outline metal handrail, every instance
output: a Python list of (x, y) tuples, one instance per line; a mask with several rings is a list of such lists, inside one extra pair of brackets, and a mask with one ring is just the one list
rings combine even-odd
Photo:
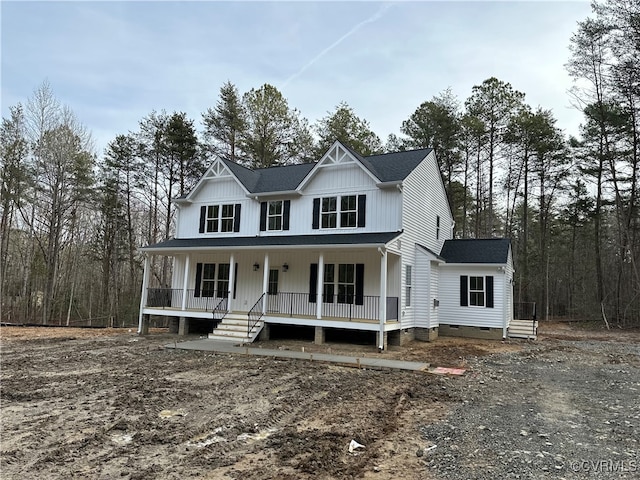
[(263, 303), (265, 295), (264, 292), (260, 297), (255, 303), (248, 313), (247, 335), (248, 339), (251, 335), (252, 328), (259, 323), (263, 315)]
[[(226, 315), (227, 315), (228, 311), (228, 297), (223, 297), (214, 308), (212, 313), (213, 315), (213, 319), (216, 320), (223, 320)], [(216, 314), (221, 312), (223, 314), (218, 318), (216, 318)]]

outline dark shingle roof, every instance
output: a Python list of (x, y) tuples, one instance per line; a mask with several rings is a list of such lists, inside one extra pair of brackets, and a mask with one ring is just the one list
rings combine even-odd
[(141, 248), (144, 250), (168, 250), (194, 248), (213, 248), (273, 247), (277, 246), (284, 247), (302, 245), (300, 246), (331, 245), (385, 245), (402, 233), (400, 232), (381, 232), (376, 233), (327, 234), (313, 235), (282, 235), (239, 237), (171, 239)]
[(390, 153), (365, 157), (365, 165), (383, 182), (389, 182), (402, 180), (408, 176), (433, 149), (422, 149)]
[(440, 254), (448, 263), (464, 263), (503, 264), (507, 263), (510, 244), (510, 239), (504, 238), (496, 238), (494, 239), (460, 239), (446, 240)]
[[(300, 164), (274, 167), (251, 170), (227, 159), (221, 158), (225, 164), (250, 193), (259, 193), (278, 192), (295, 190), (300, 183), (309, 173), (317, 163)], [(345, 146), (370, 172), (382, 182), (392, 182), (402, 180), (408, 176), (415, 167), (430, 153), (433, 149), (421, 149), (363, 157), (352, 149)]]

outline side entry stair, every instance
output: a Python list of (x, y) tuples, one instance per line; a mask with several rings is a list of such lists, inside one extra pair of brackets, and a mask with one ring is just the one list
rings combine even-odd
[(228, 313), (213, 331), (207, 335), (210, 340), (238, 343), (252, 343), (258, 336), (264, 325), (263, 321), (258, 322), (248, 333), (249, 320), (246, 313)]
[(521, 320), (515, 319), (510, 322), (507, 333), (509, 338), (518, 338), (531, 339), (533, 340), (537, 339), (537, 334), (538, 324), (537, 320)]

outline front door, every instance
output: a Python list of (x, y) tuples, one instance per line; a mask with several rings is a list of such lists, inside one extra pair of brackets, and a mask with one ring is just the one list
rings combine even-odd
[(268, 284), (267, 297), (267, 313), (276, 313), (280, 311), (279, 306), (278, 286), (279, 274), (279, 269), (270, 269), (269, 272)]

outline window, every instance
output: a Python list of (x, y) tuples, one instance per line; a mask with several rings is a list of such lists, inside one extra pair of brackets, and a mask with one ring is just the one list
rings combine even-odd
[(494, 308), (494, 278), (492, 275), (482, 276), (474, 276), (460, 275), (460, 306), (464, 307), (471, 306), (476, 306), (490, 308)]
[(341, 196), (341, 202), (340, 225), (342, 227), (356, 227), (357, 223), (357, 211), (356, 198), (355, 194), (350, 196)]
[(339, 264), (338, 279), (338, 293), (337, 302), (342, 303), (353, 304), (355, 293), (355, 266), (352, 264)]
[(230, 232), (238, 232), (240, 225), (240, 204), (227, 204), (223, 205), (210, 205), (201, 207), (200, 224), (199, 233), (205, 233)]
[(228, 298), (229, 288), (229, 282), (230, 264), (219, 264), (218, 269), (217, 292), (216, 296), (219, 298)]
[(317, 198), (313, 199), (313, 207), (312, 228), (316, 229), (348, 228), (365, 227), (366, 219), (366, 195), (351, 195)]
[(218, 204), (213, 206), (207, 206), (206, 223), (206, 233), (214, 232), (218, 232), (219, 228), (219, 208)]
[(405, 268), (405, 306), (407, 307), (411, 306), (411, 301), (412, 279), (412, 265), (406, 265)]
[(222, 205), (221, 227), (220, 232), (233, 232), (234, 214), (234, 204), (229, 204), (227, 205)]
[(270, 269), (269, 273), (268, 282), (268, 292), (267, 290), (268, 295), (277, 295), (278, 291), (278, 284), (279, 270), (277, 269)]
[(440, 216), (437, 216), (436, 219), (436, 239), (439, 239), (440, 235)]
[(469, 276), (469, 306), (485, 306), (485, 298), (484, 277), (478, 276)]
[(201, 292), (201, 297), (215, 297), (215, 264), (209, 264), (207, 263), (202, 265)]
[(334, 299), (335, 287), (335, 264), (324, 264), (323, 290), (323, 302), (328, 303), (333, 303)]
[(337, 222), (337, 197), (326, 197), (322, 199), (321, 207), (322, 205), (321, 216), (321, 228), (336, 228)]
[(268, 230), (273, 231), (278, 231), (282, 230), (283, 222), (283, 201), (268, 201), (268, 217), (267, 224)]

